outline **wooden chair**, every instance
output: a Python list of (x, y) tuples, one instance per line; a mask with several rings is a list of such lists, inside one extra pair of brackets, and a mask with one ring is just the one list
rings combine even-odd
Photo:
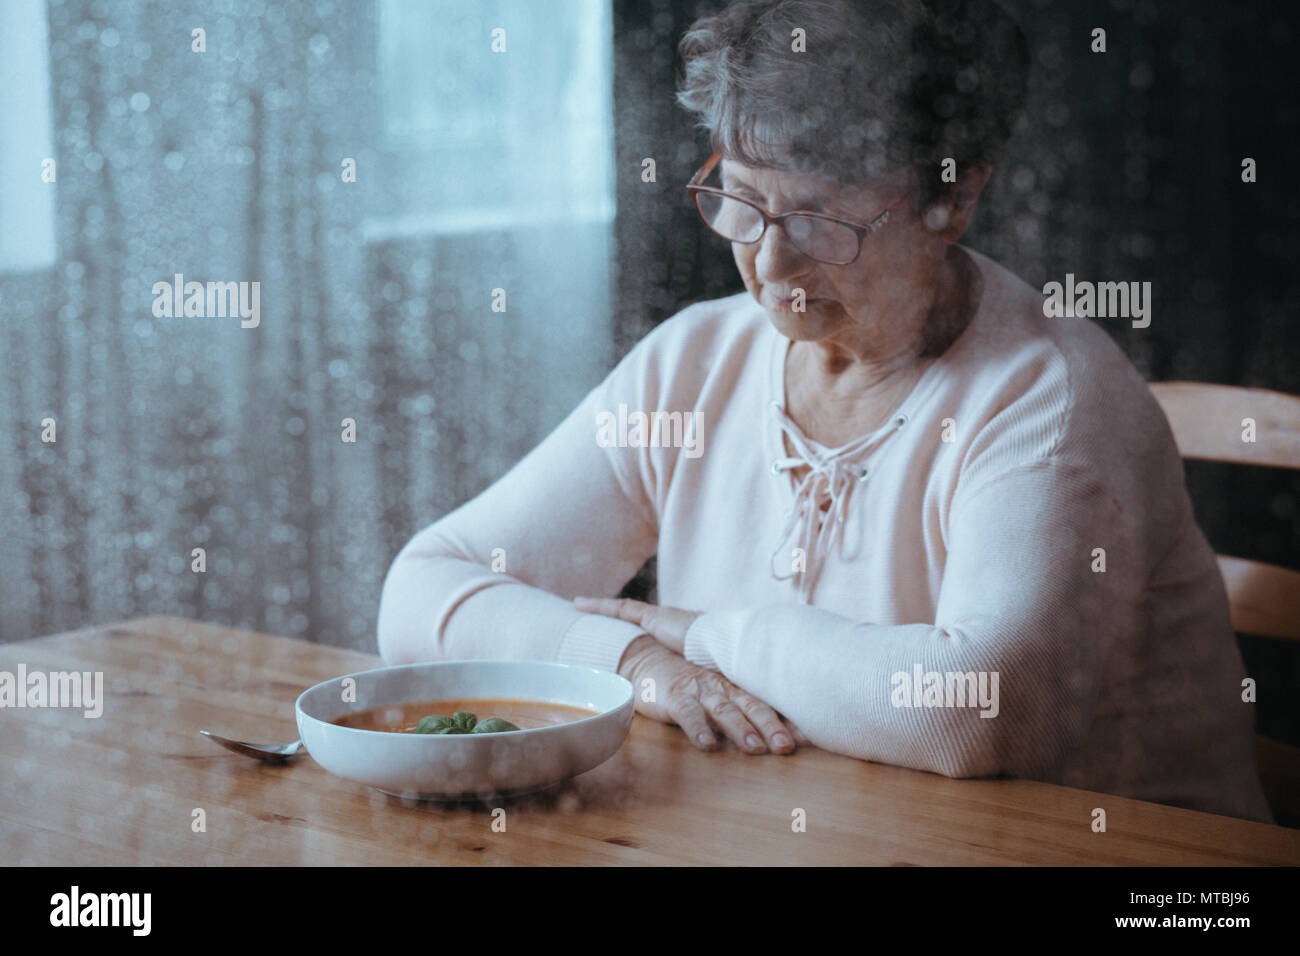
[[(1300, 470), (1300, 397), (1273, 391), (1189, 382), (1151, 383), (1150, 387), (1168, 419), (1181, 455), (1186, 458)], [(1233, 629), (1240, 633), (1300, 642), (1300, 572), (1266, 563), (1222, 555), (1217, 556), (1228, 594)], [(1300, 827), (1300, 748), (1263, 735), (1257, 735), (1257, 751), (1261, 780), (1277, 822)], [(1254, 421), (1255, 442), (1243, 441), (1246, 418)]]

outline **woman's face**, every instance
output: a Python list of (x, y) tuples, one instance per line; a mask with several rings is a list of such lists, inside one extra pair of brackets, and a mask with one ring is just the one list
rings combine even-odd
[[(886, 361), (915, 349), (936, 294), (948, 242), (942, 230), (928, 229), (913, 209), (912, 200), (901, 201), (913, 186), (909, 174), (901, 170), (860, 186), (849, 186), (819, 175), (753, 168), (724, 158), (721, 165), (722, 189), (750, 199), (776, 214), (798, 209), (816, 211), (864, 224), (890, 208), (888, 223), (864, 239), (857, 261), (847, 265), (824, 264), (799, 253), (781, 229), (771, 225), (757, 244), (732, 243), (734, 258), (748, 290), (764, 308), (778, 331), (791, 340), (817, 343), (847, 351), (862, 359)], [(806, 312), (791, 309), (795, 289), (804, 289)]]

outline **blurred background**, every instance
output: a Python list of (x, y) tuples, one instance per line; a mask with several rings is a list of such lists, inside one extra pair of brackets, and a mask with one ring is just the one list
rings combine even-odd
[[(688, 303), (742, 290), (728, 247), (703, 227), (681, 187), (707, 156), (703, 135), (674, 103), (678, 38), (693, 20), (725, 4), (698, 0), (5, 0), (0, 5), (0, 564), (0, 640), (15, 640), (150, 614), (168, 614), (371, 650), (381, 585), (391, 559), (414, 533), (487, 486), (542, 438), (638, 338)], [(1300, 201), (1291, 183), (1298, 138), (1294, 56), (1300, 13), (1286, 3), (1003, 0), (1025, 30), (1035, 59), (1028, 115), (986, 192), (968, 242), (1037, 286), (1064, 278), (1152, 281), (1151, 327), (1098, 319), (1149, 380), (1186, 379), (1300, 392), (1297, 320)], [(1216, 551), (1300, 568), (1300, 475), (1189, 461), (1187, 478), (1200, 521)], [(190, 282), (260, 281), (261, 325), (245, 330), (237, 318), (155, 318), (152, 285), (180, 273)], [(1241, 635), (1243, 653), (1260, 686), (1260, 730), (1300, 743), (1293, 702), (1300, 693), (1295, 649)], [(653, 563), (625, 592), (654, 598)], [(207, 549), (207, 573), (190, 571), (192, 548)], [(1107, 29), (1107, 53), (1089, 51), (1094, 27)], [(1258, 183), (1241, 182), (1242, 158), (1257, 160)], [(356, 420), (356, 443), (340, 441), (343, 419)], [(40, 441), (45, 418), (56, 420), (57, 443)], [(55, 160), (56, 182), (41, 181), (44, 160)], [(642, 180), (643, 159), (655, 159), (656, 181)], [(504, 29), (505, 52), (492, 51), (496, 27)], [(505, 311), (493, 311), (494, 289), (505, 290)]]

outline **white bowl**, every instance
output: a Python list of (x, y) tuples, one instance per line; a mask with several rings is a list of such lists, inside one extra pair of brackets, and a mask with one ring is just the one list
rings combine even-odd
[[(634, 688), (624, 677), (594, 668), (545, 662), (476, 660), (433, 662), (388, 667), (355, 673), (320, 683), (302, 693), (294, 705), (299, 734), (311, 757), (330, 772), (394, 795), (422, 799), (458, 799), (516, 795), (550, 786), (601, 764), (619, 749), (629, 730), (634, 715)], [(424, 700), (498, 698), (542, 701), (594, 710), (596, 716), (548, 727), (490, 734), (433, 735), (364, 730), (332, 723), (340, 716), (372, 708)], [(355, 700), (344, 700), (347, 678), (355, 680)]]

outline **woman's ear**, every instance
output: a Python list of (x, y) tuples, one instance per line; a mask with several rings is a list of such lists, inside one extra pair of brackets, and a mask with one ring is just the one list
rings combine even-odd
[(947, 243), (954, 243), (960, 240), (968, 227), (978, 200), (992, 173), (992, 165), (973, 165), (961, 172), (956, 183), (952, 185), (949, 195), (933, 204), (925, 213), (924, 222), (929, 229), (938, 233)]

